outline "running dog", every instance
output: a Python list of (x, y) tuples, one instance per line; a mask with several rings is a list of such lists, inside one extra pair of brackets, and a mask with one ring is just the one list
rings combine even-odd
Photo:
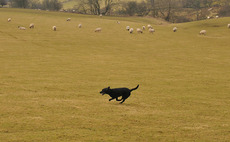
[[(132, 91), (137, 89), (139, 86), (138, 84), (137, 87), (132, 89), (124, 88), (118, 88), (110, 89), (110, 87), (102, 89), (103, 90), (99, 93), (103, 95), (106, 94), (108, 94), (111, 98), (108, 100), (110, 101), (114, 99), (116, 99), (116, 101), (121, 101), (120, 103), (122, 104), (131, 94)], [(117, 98), (119, 97), (122, 96), (122, 98), (120, 99)]]

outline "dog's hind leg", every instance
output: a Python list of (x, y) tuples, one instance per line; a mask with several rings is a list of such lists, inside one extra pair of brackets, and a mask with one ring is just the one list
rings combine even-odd
[(116, 101), (121, 101), (123, 99), (118, 100), (120, 99), (116, 98)]
[(122, 102), (119, 103), (121, 104), (127, 99), (123, 99)]

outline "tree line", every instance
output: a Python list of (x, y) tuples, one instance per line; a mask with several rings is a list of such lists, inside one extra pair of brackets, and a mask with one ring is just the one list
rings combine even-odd
[[(221, 16), (230, 16), (230, 0), (144, 0), (140, 2), (134, 1), (109, 0), (79, 0), (79, 5), (75, 9), (78, 13), (99, 15), (100, 14), (107, 15), (111, 15), (134, 16), (147, 16), (163, 18), (167, 21), (174, 22), (185, 22), (193, 20), (198, 20), (206, 18), (209, 14), (211, 16), (219, 14)], [(214, 10), (212, 9), (214, 6)]]
[[(203, 19), (208, 17), (206, 16), (211, 16), (219, 14), (219, 16), (230, 16), (230, 0), (144, 0), (140, 2), (135, 1), (115, 0), (74, 0), (79, 3), (71, 9), (68, 10), (83, 14), (104, 15), (129, 16), (147, 16), (163, 18), (167, 21), (174, 22), (187, 22), (193, 20), (198, 20)], [(7, 1), (11, 7), (26, 8), (40, 9), (47, 10), (58, 10), (62, 9), (62, 3), (57, 0), (45, 0), (41, 1), (37, 0), (0, 0), (0, 4), (4, 5)], [(65, 1), (71, 1), (67, 0)]]
[(57, 0), (45, 0), (41, 1), (37, 0), (0, 0), (0, 5), (1, 3), (2, 7), (8, 3), (10, 7), (17, 8), (28, 8), (35, 9), (50, 10), (57, 11), (61, 9), (63, 5), (62, 4), (62, 3)]

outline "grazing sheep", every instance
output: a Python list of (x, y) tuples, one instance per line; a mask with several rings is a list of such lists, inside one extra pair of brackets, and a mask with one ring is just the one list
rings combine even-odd
[(101, 32), (102, 29), (101, 28), (97, 28), (96, 27), (95, 32)]
[(206, 30), (201, 30), (199, 34), (202, 35), (206, 35)]
[(207, 19), (210, 19), (210, 16), (207, 16)]
[(82, 24), (80, 24), (79, 23), (78, 28), (81, 28), (82, 26)]
[(102, 14), (98, 15), (101, 17), (102, 17)]
[(120, 24), (120, 21), (117, 21), (117, 24)]
[(133, 32), (133, 28), (130, 28), (129, 33), (132, 34)]
[(26, 28), (24, 27), (18, 26), (18, 29), (22, 30), (26, 30)]
[(142, 26), (142, 29), (145, 30), (147, 28), (144, 26)]
[(139, 28), (137, 28), (137, 33), (143, 33), (143, 31)]
[(8, 18), (8, 22), (11, 22), (11, 18)]
[(130, 27), (128, 26), (126, 26), (126, 30), (129, 31)]
[(148, 29), (151, 29), (153, 27), (150, 25), (151, 24), (147, 25)]
[(34, 28), (34, 24), (32, 22), (29, 26), (30, 30), (32, 28)]
[(177, 31), (177, 27), (174, 27), (173, 30), (173, 32), (176, 32)]
[(150, 28), (149, 31), (149, 33), (154, 33), (156, 31), (152, 28)]
[(230, 28), (230, 24), (228, 24), (227, 27)]
[(67, 21), (71, 21), (71, 18), (67, 18)]
[(214, 18), (218, 19), (220, 17), (218, 15)]
[(56, 28), (58, 27), (54, 26), (52, 27), (53, 31), (56, 31), (58, 29)]

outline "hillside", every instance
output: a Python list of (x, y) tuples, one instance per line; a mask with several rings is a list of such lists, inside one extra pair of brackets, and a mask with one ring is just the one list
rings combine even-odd
[[(118, 17), (83, 15), (68, 13), (20, 9), (0, 8), (0, 15), (0, 117), (0, 140), (9, 142), (22, 141), (34, 141), (38, 142), (51, 141), (55, 142), (66, 141), (70, 142), (83, 141), (109, 141), (113, 142), (156, 141), (228, 141), (230, 137), (229, 129), (230, 125), (230, 86), (230, 29), (226, 28), (230, 18), (224, 18), (205, 20), (180, 24), (170, 24), (151, 18), (127, 17)], [(99, 93), (105, 87), (117, 88), (122, 87), (133, 88), (140, 84), (138, 89), (132, 92), (131, 96), (122, 104), (114, 100), (109, 101), (110, 97)], [(151, 23), (156, 32), (151, 34), (146, 31), (142, 34), (137, 34), (136, 29)], [(134, 34), (130, 34), (125, 29), (127, 25), (135, 29)], [(203, 29), (207, 30), (206, 36), (199, 35), (199, 31)], [(93, 31), (100, 26), (102, 30), (99, 34)], [(36, 24), (34, 29), (28, 29), (30, 23)], [(25, 26), (27, 30), (19, 30), (17, 26)], [(177, 32), (171, 32), (174, 26), (179, 27)], [(77, 27), (79, 23), (83, 24), (81, 30)], [(57, 26), (57, 31), (52, 30), (53, 25)], [(12, 18), (12, 22), (7, 22), (8, 17)], [(72, 18), (68, 23), (66, 18)]]
[[(63, 3), (63, 8), (66, 9), (72, 9), (73, 7), (77, 7), (78, 6), (80, 1), (78, 0), (61, 0), (59, 1)], [(112, 2), (116, 3), (117, 2), (122, 2), (125, 1), (123, 2), (131, 1), (135, 1), (140, 2), (144, 0), (115, 0)]]

